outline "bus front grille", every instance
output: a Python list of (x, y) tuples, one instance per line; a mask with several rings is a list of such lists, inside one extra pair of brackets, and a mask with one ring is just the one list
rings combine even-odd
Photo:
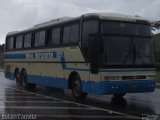
[(146, 76), (122, 76), (122, 80), (131, 80), (138, 79), (136, 80), (140, 79), (138, 80), (142, 79), (146, 79)]

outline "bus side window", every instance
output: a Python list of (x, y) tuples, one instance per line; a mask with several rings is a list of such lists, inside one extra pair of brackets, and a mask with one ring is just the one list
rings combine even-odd
[(48, 29), (47, 31), (46, 29), (46, 45), (49, 46), (51, 45), (52, 37), (52, 29)]
[(88, 20), (90, 21), (85, 21), (83, 22), (82, 37), (82, 51), (86, 59), (88, 60), (89, 56), (88, 53), (88, 49), (89, 45), (88, 47), (89, 43), (89, 34), (96, 33), (98, 32), (98, 21), (94, 20)]
[(60, 43), (60, 28), (55, 28), (57, 29), (53, 29), (52, 32), (52, 37), (51, 44), (54, 45), (59, 45)]
[(24, 48), (28, 48), (31, 47), (32, 34), (30, 33), (29, 33), (25, 35), (24, 38)]
[(63, 44), (69, 44), (67, 43), (73, 44), (74, 43), (78, 43), (79, 39), (79, 24), (74, 24), (66, 27), (64, 27), (63, 32)]
[(70, 43), (78, 43), (79, 39), (79, 24), (73, 24), (75, 25), (71, 25), (70, 36)]
[(64, 27), (63, 30), (63, 44), (68, 44), (70, 41), (70, 26), (66, 26), (68, 27)]
[(18, 49), (22, 48), (23, 44), (23, 35), (20, 35), (16, 37), (16, 49)]
[(7, 47), (6, 45), (8, 51), (9, 50), (10, 50), (14, 48), (14, 37), (9, 37), (11, 38), (7, 38)]
[(36, 47), (45, 46), (45, 42), (46, 36), (45, 38), (46, 34), (45, 33), (47, 32), (44, 31), (39, 31), (41, 32), (36, 32), (35, 35), (35, 45), (34, 46)]
[(9, 50), (10, 42), (10, 38), (6, 38), (6, 45), (5, 49), (8, 50)]

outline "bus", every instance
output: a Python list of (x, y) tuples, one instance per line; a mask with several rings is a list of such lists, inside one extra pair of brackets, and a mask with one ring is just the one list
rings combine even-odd
[(17, 85), (32, 89), (36, 87), (37, 85), (71, 90), (73, 95), (76, 100), (82, 100), (86, 98), (87, 94), (106, 95), (112, 94), (116, 97), (122, 97), (128, 93), (136, 93), (153, 92), (155, 88), (155, 75), (156, 71), (155, 66), (153, 35), (151, 31), (151, 25), (149, 21), (140, 17), (114, 13), (90, 13), (75, 17), (67, 17), (55, 19), (44, 23), (38, 24), (28, 29), (20, 31), (15, 31), (8, 33), (6, 37), (5, 58), (5, 77), (16, 81)]

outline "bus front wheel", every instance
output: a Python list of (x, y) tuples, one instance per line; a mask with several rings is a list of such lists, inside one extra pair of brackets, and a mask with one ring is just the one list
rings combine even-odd
[(82, 90), (82, 86), (80, 77), (77, 75), (75, 75), (72, 80), (72, 84), (71, 87), (72, 89), (72, 93), (75, 99), (78, 100), (83, 100), (87, 97), (87, 93), (83, 93)]
[(35, 84), (31, 84), (27, 83), (27, 74), (26, 70), (23, 70), (21, 74), (22, 85), (24, 88), (28, 88), (32, 89), (36, 88), (36, 85)]

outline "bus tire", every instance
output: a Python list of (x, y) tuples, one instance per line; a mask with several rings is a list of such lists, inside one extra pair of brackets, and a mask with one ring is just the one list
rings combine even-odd
[(124, 97), (125, 95), (125, 93), (121, 94), (114, 94), (114, 98), (118, 98), (119, 99)]
[(18, 68), (15, 72), (16, 85), (18, 86), (18, 87), (22, 85), (21, 77), (19, 76), (21, 76), (20, 73), (19, 69)]
[(27, 74), (26, 70), (22, 70), (21, 75), (22, 86), (27, 89), (30, 88), (28, 89), (32, 89), (36, 88), (36, 85), (35, 84), (31, 84), (27, 83)]
[(72, 93), (73, 97), (77, 100), (85, 100), (86, 96), (87, 98), (87, 93), (83, 93), (82, 91), (82, 87), (81, 80), (79, 76), (80, 75), (75, 75), (72, 79), (71, 85)]

